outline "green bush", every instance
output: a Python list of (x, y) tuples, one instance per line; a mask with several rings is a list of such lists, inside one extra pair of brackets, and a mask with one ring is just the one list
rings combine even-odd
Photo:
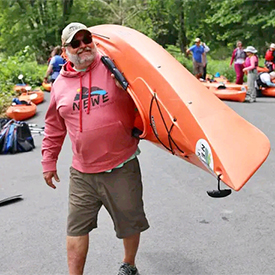
[(191, 58), (187, 58), (185, 54), (182, 53), (179, 47), (172, 45), (168, 45), (166, 49), (169, 53), (181, 63), (186, 69), (192, 73), (193, 71), (193, 65), (192, 60)]
[(29, 85), (32, 87), (36, 87), (41, 85), (47, 66), (45, 65), (38, 65), (35, 58), (35, 54), (29, 49), (28, 45), (25, 49), (19, 52), (14, 56), (10, 56), (6, 58), (2, 56), (0, 58), (0, 113), (2, 114), (10, 103), (15, 94), (13, 90), (13, 86), (18, 83), (22, 83), (22, 81), (17, 78), (21, 73), (23, 76), (23, 82)]

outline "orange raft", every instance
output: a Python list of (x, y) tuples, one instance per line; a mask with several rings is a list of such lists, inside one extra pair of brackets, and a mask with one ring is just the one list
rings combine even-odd
[(214, 95), (174, 58), (162, 47), (146, 36), (139, 32), (127, 27), (116, 25), (98, 25), (90, 28), (96, 45), (101, 53), (110, 57), (129, 83), (127, 91), (133, 99), (139, 112), (142, 123), (140, 127), (142, 131), (139, 137), (145, 139), (181, 158), (209, 172), (233, 189), (237, 191), (244, 185), (266, 159), (270, 150), (270, 143), (267, 137), (257, 128), (245, 120)]
[(36, 113), (36, 105), (33, 103), (29, 103), (31, 104), (22, 104), (12, 105), (7, 109), (6, 114), (8, 117), (16, 120), (19, 121), (25, 120), (29, 118), (34, 116)]
[(219, 98), (223, 100), (228, 100), (233, 101), (244, 102), (246, 94), (247, 89), (247, 85), (240, 85), (232, 83), (227, 82), (227, 83), (207, 82), (203, 82), (201, 83), (205, 86)]
[(26, 102), (32, 101), (35, 105), (42, 103), (44, 100), (44, 92), (40, 89), (36, 89), (28, 92), (23, 93), (19, 96), (19, 100), (22, 101), (28, 101)]

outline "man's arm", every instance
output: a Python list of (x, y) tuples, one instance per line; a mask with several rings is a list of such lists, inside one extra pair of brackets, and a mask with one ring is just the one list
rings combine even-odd
[(66, 134), (66, 128), (65, 124), (58, 111), (57, 111), (55, 98), (54, 89), (52, 89), (51, 94), (51, 99), (48, 110), (46, 114), (45, 120), (45, 124), (44, 137), (42, 143), (42, 161), (41, 161), (43, 169), (43, 176), (46, 182), (50, 187), (55, 188), (52, 182), (52, 178), (55, 178), (56, 181), (59, 181), (56, 170), (56, 165), (59, 153), (60, 153)]
[(187, 55), (191, 53), (189, 52), (193, 52), (193, 50), (194, 46), (191, 47), (186, 50), (186, 53)]
[(266, 81), (266, 85), (269, 87), (275, 87), (275, 83), (274, 83), (270, 81)]

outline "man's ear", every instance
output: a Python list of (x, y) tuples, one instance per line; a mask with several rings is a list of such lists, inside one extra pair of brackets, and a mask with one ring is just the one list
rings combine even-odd
[(62, 55), (61, 53), (62, 58), (64, 58), (67, 62), (68, 60), (68, 58), (66, 54), (66, 48), (64, 47), (62, 47)]

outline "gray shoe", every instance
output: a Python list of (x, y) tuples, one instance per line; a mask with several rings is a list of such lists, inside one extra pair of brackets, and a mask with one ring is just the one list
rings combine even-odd
[(131, 265), (127, 263), (123, 263), (120, 267), (118, 275), (140, 275), (136, 267)]
[(257, 100), (250, 97), (251, 96), (246, 95), (244, 103), (245, 102), (252, 103), (256, 101)]

